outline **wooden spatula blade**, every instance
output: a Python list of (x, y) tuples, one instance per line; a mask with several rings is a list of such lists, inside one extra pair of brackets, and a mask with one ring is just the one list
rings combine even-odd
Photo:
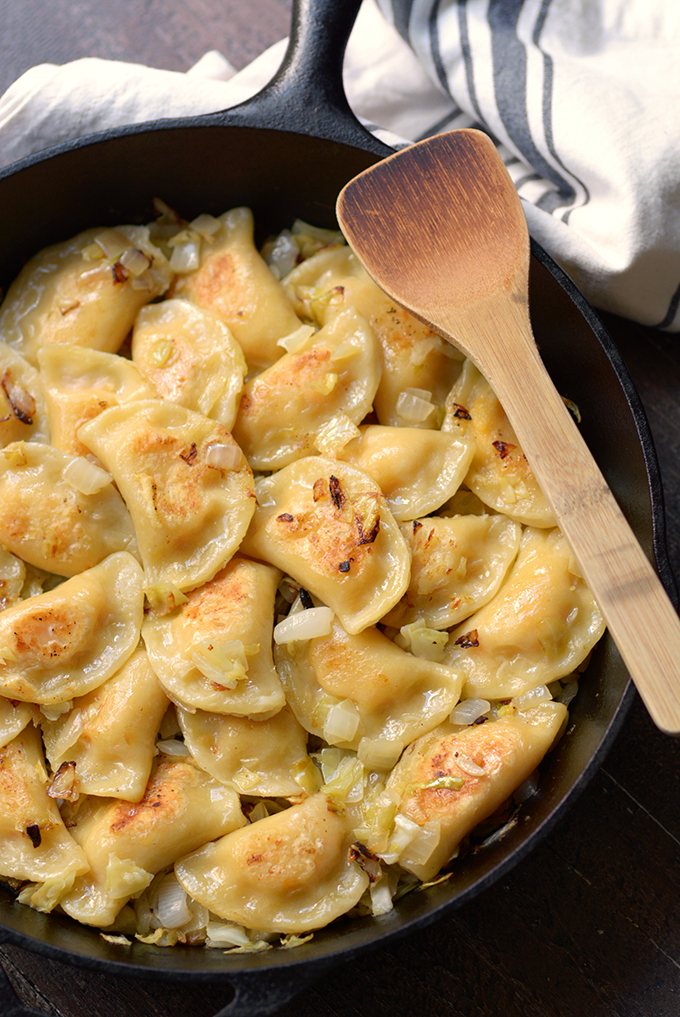
[[(518, 195), (490, 138), (476, 130), (462, 130), (435, 137), (398, 153), (373, 166), (345, 186), (338, 200), (338, 216), (348, 241), (371, 275), (377, 278), (387, 293), (422, 319), (438, 315), (444, 304), (448, 308), (474, 304), (499, 288), (527, 288), (529, 245), (524, 215)], [(447, 292), (442, 292), (440, 282), (445, 271), (447, 280)], [(470, 234), (476, 237), (473, 248), (469, 242)], [(480, 150), (486, 154), (483, 163), (479, 159)]]

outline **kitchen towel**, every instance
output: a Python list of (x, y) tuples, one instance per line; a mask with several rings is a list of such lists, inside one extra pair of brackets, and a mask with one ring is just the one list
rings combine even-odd
[[(572, 277), (595, 306), (668, 331), (680, 331), (680, 5), (676, 0), (364, 0), (346, 55), (345, 83), (351, 107), (381, 138), (398, 144), (467, 125), (487, 131), (497, 144), (524, 204), (531, 233)], [(237, 74), (217, 52), (208, 54), (186, 74), (89, 57), (63, 66), (41, 65), (24, 73), (0, 99), (0, 166), (61, 142), (127, 123), (215, 111), (242, 101), (260, 88), (278, 68), (287, 44), (282, 40)]]

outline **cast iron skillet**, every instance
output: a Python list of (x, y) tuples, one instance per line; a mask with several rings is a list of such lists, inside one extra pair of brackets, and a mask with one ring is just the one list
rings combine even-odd
[[(334, 207), (337, 193), (349, 178), (392, 151), (367, 133), (352, 116), (343, 93), (341, 72), (344, 50), (360, 0), (295, 0), (292, 39), (281, 71), (260, 94), (239, 107), (223, 113), (120, 129), (55, 148), (0, 173), (0, 206), (3, 210), (0, 283), (6, 287), (25, 259), (49, 243), (64, 239), (87, 227), (152, 219), (152, 197), (159, 196), (189, 219), (203, 211), (217, 215), (234, 205), (251, 205), (261, 235), (276, 231), (299, 217), (322, 226), (335, 226)], [(455, 866), (455, 874), (448, 882), (403, 898), (392, 913), (376, 919), (341, 919), (298, 950), (229, 956), (220, 951), (180, 947), (164, 949), (136, 943), (128, 948), (108, 944), (94, 931), (56, 914), (47, 916), (14, 903), (10, 892), (0, 887), (0, 942), (12, 942), (62, 961), (133, 978), (222, 983), (231, 1002), (216, 1017), (271, 1014), (330, 966), (417, 926), (428, 924), (479, 893), (521, 860), (551, 827), (596, 771), (614, 738), (632, 698), (633, 687), (613, 645), (605, 638), (598, 646), (572, 711), (573, 731), (549, 758), (539, 791), (522, 809), (523, 819)], [(623, 363), (599, 320), (575, 286), (537, 245), (532, 245), (531, 296), (533, 327), (544, 358), (558, 388), (581, 407), (583, 433), (639, 538), (673, 597), (673, 582), (664, 547), (661, 489), (653, 446), (641, 405)], [(6, 981), (0, 985), (0, 1006), (5, 1014), (27, 1017)]]

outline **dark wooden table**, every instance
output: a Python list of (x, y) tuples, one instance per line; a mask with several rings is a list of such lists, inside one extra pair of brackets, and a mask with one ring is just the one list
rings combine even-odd
[[(658, 734), (637, 700), (605, 764), (565, 819), (523, 864), (468, 906), (433, 926), (340, 968), (282, 1009), (281, 1017), (563, 1017), (676, 1017), (680, 1012), (680, 743)], [(0, 92), (28, 66), (46, 61), (59, 63), (86, 55), (128, 60), (184, 71), (208, 49), (218, 48), (239, 68), (287, 32), (290, 0), (151, 0), (133, 5), (126, 0), (0, 0), (3, 61), (0, 70)], [(226, 1001), (221, 990), (141, 985), (79, 970), (14, 947), (0, 947), (0, 958), (21, 999), (36, 1010), (61, 1017), (211, 1017)], [(604, 319), (625, 358), (645, 404), (656, 443), (665, 490), (670, 558), (680, 574), (680, 337), (666, 336), (607, 315)]]

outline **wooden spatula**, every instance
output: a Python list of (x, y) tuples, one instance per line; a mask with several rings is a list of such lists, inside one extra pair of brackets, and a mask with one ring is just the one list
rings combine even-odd
[(523, 210), (511, 180), (491, 140), (476, 130), (457, 130), (412, 146), (363, 172), (346, 186), (338, 199), (338, 219), (348, 241), (370, 275), (396, 301), (464, 352), (485, 375), (501, 402), (540, 485), (598, 603), (628, 669), (655, 723), (666, 733), (680, 734), (680, 621), (540, 359), (531, 330), (528, 308), (529, 239)]

